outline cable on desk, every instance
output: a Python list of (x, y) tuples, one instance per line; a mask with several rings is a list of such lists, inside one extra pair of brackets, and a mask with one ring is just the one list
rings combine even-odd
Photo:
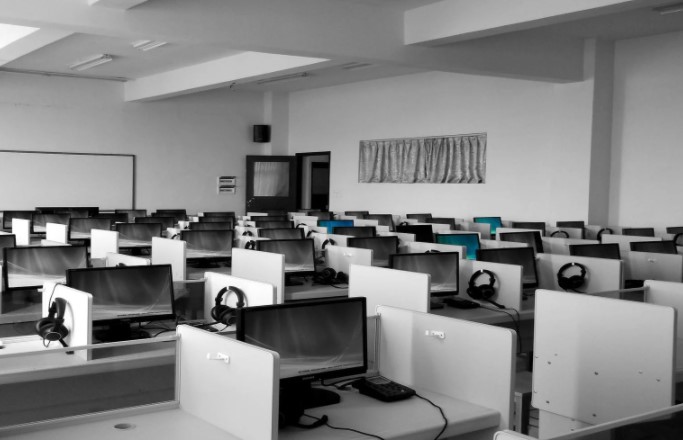
[(444, 425), (441, 430), (436, 436), (433, 440), (438, 440), (440, 436), (444, 433), (447, 428), (448, 424), (448, 420), (442, 408), (434, 403), (430, 400), (416, 393), (415, 396), (427, 402), (439, 410), (444, 421)]
[[(377, 435), (365, 432), (351, 428), (341, 427), (337, 427), (329, 424), (329, 422), (324, 422), (324, 425), (332, 429), (349, 431), (353, 432), (380, 440), (385, 440), (384, 438)], [(318, 422), (322, 421), (323, 419), (304, 413), (303, 416), (311, 418)]]
[[(502, 309), (484, 306), (485, 305), (481, 305), (482, 308), (493, 311), (504, 313), (509, 316), (513, 323), (515, 327), (517, 333), (517, 337), (518, 353), (516, 354), (520, 354), (524, 351), (522, 350), (521, 325), (520, 323), (521, 319), (519, 313), (516, 309), (512, 308), (506, 309)], [(510, 313), (506, 310), (510, 310), (514, 311), (517, 316), (517, 319)]]

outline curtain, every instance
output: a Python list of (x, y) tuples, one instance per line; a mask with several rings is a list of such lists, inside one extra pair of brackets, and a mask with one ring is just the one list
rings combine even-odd
[(359, 182), (364, 183), (485, 183), (486, 157), (486, 134), (473, 134), (422, 138), (391, 139), (360, 141)]
[(289, 194), (289, 163), (285, 162), (254, 162), (254, 196), (265, 197), (287, 197)]

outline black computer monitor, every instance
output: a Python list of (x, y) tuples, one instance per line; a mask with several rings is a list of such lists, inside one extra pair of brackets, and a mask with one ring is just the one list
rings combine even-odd
[(180, 239), (186, 242), (186, 257), (189, 262), (203, 262), (208, 263), (229, 261), (232, 255), (232, 251), (234, 235), (234, 230), (182, 230), (180, 233)]
[(640, 236), (653, 237), (655, 236), (654, 228), (643, 227), (645, 228), (622, 228), (622, 235), (636, 236)]
[(33, 215), (37, 211), (15, 211), (10, 210), (8, 211), (3, 211), (3, 223), (2, 228), (8, 230), (12, 230), (12, 219), (16, 218), (19, 219), (31, 220)]
[(212, 217), (198, 217), (199, 223), (229, 223), (230, 225), (230, 229), (234, 229), (235, 221), (234, 217), (218, 216), (216, 216)]
[(232, 222), (220, 222), (193, 222), (189, 223), (189, 230), (230, 230), (234, 229)]
[(98, 218), (106, 218), (111, 220), (112, 222), (117, 223), (134, 223), (131, 221), (129, 221), (129, 215), (125, 213), (100, 213), (93, 217)]
[(348, 216), (352, 216), (358, 219), (364, 219), (366, 215), (370, 214), (369, 213), (369, 211), (345, 211), (345, 213), (344, 214)]
[(169, 228), (173, 228), (176, 224), (175, 217), (171, 217), (167, 216), (164, 217), (160, 216), (153, 216), (151, 217), (136, 217), (133, 223), (160, 223), (163, 231)]
[(106, 230), (111, 230), (113, 223), (111, 219), (103, 218), (71, 218), (69, 225), (69, 240), (89, 240), (91, 237), (91, 229)]
[(0, 264), (2, 264), (4, 260), (3, 261), (4, 256), (3, 249), (8, 248), (12, 248), (16, 247), (16, 239), (15, 235), (11, 234), (2, 234), (0, 237)]
[(264, 228), (262, 229), (257, 229), (258, 236), (271, 239), (304, 239), (305, 237), (303, 228)]
[(327, 233), (332, 233), (335, 228), (340, 227), (354, 227), (354, 220), (320, 220), (320, 218), (317, 222), (317, 226), (327, 228)]
[(272, 222), (283, 222), (290, 221), (290, 218), (286, 215), (267, 215), (265, 216), (251, 216), (250, 219), (251, 221)]
[(681, 227), (668, 227), (666, 228), (666, 232), (670, 234), (678, 234), (683, 233), (683, 226)]
[(515, 242), (524, 243), (533, 248), (536, 253), (543, 253), (543, 245), (541, 235), (539, 231), (520, 231), (516, 232), (500, 232), (497, 234), (498, 238), (502, 241), (508, 241)]
[(151, 246), (152, 237), (161, 237), (162, 229), (161, 223), (117, 223), (115, 226), (115, 230), (119, 232), (119, 246), (123, 248), (132, 247), (147, 247)]
[(233, 211), (221, 211), (219, 212), (203, 212), (201, 218), (200, 216), (200, 220), (203, 216), (205, 218), (212, 217), (235, 217), (235, 212)]
[(478, 233), (447, 234), (439, 233), (435, 235), (435, 243), (454, 245), (466, 247), (466, 256), (468, 260), (476, 260), (477, 251), (480, 247), (480, 238)]
[(546, 224), (543, 222), (512, 222), (512, 227), (522, 229), (531, 229), (543, 231), (540, 233), (543, 237), (546, 233)]
[(80, 218), (96, 216), (99, 212), (99, 207), (36, 207), (36, 211), (40, 213), (49, 214), (70, 214), (71, 217), (78, 217)]
[(32, 233), (46, 233), (46, 223), (54, 223), (64, 225), (68, 225), (70, 218), (70, 214), (50, 214), (34, 213), (32, 217), (31, 230)]
[(134, 223), (135, 218), (140, 217), (147, 217), (147, 209), (115, 209), (115, 214), (126, 214), (127, 218), (126, 222), (130, 223)]
[(459, 266), (460, 254), (457, 252), (432, 252), (426, 253), (394, 254), (390, 256), (390, 262), (389, 266), (394, 269), (422, 273), (426, 273), (431, 275), (431, 280), (430, 295), (439, 297), (450, 296), (458, 294), (459, 282)]
[(490, 228), (490, 234), (495, 235), (498, 227), (502, 227), (502, 222), (501, 217), (474, 217), (473, 220), (475, 223), (479, 223), (488, 224)]
[(431, 225), (421, 225), (405, 224), (401, 224), (396, 227), (396, 231), (400, 233), (407, 233), (415, 235), (415, 241), (420, 242), (434, 243), (434, 238), (433, 229)]
[(673, 240), (660, 241), (638, 241), (630, 242), (630, 251), (647, 252), (655, 253), (672, 254), (676, 254), (678, 253), (676, 245)]
[(306, 409), (340, 402), (340, 396), (332, 391), (311, 387), (313, 381), (361, 374), (367, 372), (367, 323), (365, 298), (357, 297), (320, 301), (300, 301), (282, 304), (241, 308), (237, 310), (237, 339), (258, 346), (278, 352), (280, 359), (280, 407), (284, 408), (298, 401)]
[(344, 235), (354, 237), (372, 237), (376, 236), (376, 228), (373, 226), (359, 226), (345, 227), (333, 227), (333, 234)]
[(138, 266), (104, 267), (66, 270), (66, 283), (69, 287), (90, 293), (93, 298), (93, 327), (105, 327), (94, 332), (95, 339), (104, 342), (132, 339), (149, 336), (139, 332), (132, 332), (130, 323), (175, 319), (173, 279), (170, 265), (145, 265)]
[(359, 248), (370, 249), (373, 251), (372, 256), (372, 265), (380, 267), (388, 267), (390, 255), (398, 253), (399, 243), (398, 237), (394, 236), (382, 236), (378, 237), (349, 237), (347, 240), (347, 246)]
[(3, 248), (4, 255), (2, 268), (3, 282), (7, 291), (16, 290), (42, 288), (45, 281), (63, 282), (66, 275), (66, 269), (83, 268), (87, 267), (87, 246), (52, 246), (48, 247), (34, 246), (28, 247)]
[(426, 223), (428, 219), (432, 218), (432, 214), (428, 213), (414, 213), (410, 214), (406, 214), (406, 218), (410, 219), (414, 219), (418, 221), (420, 223)]
[(290, 285), (296, 285), (292, 278), (315, 274), (315, 251), (313, 239), (294, 239), (292, 240), (256, 240), (256, 250), (282, 254), (285, 256), (285, 274), (286, 282)]
[(617, 260), (621, 259), (619, 245), (616, 243), (605, 243), (601, 244), (583, 244), (569, 245), (569, 255), (574, 256), (579, 256), (597, 258), (615, 259)]
[(534, 251), (532, 247), (520, 247), (518, 248), (501, 248), (479, 249), (477, 253), (477, 260), (498, 263), (520, 265), (522, 266), (522, 282), (524, 288), (533, 288), (538, 287), (538, 279)]
[(586, 226), (584, 221), (557, 221), (556, 223), (556, 227), (561, 228), (561, 227), (572, 228), (577, 228), (582, 229)]
[(377, 220), (379, 226), (388, 226), (390, 231), (394, 231), (395, 227), (392, 214), (369, 214), (365, 216), (365, 219), (372, 220)]
[(335, 215), (331, 212), (325, 211), (311, 211), (306, 215), (311, 216), (313, 216), (321, 220), (333, 220)]
[(185, 209), (159, 209), (151, 215), (153, 216), (166, 217), (175, 217), (175, 224), (179, 221), (187, 221), (187, 215)]
[(426, 220), (425, 223), (434, 224), (444, 224), (449, 225), (451, 230), (456, 230), (457, 228), (455, 218), (447, 218), (433, 217)]
[(277, 228), (294, 228), (294, 224), (293, 221), (275, 220), (268, 220), (264, 221), (260, 220), (254, 220), (255, 227), (260, 228), (270, 228), (268, 229)]

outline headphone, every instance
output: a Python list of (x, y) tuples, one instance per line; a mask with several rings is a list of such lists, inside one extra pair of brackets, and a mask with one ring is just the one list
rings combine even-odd
[(673, 240), (675, 246), (678, 246), (678, 238), (682, 236), (683, 236), (683, 233), (678, 233), (674, 235)]
[[(469, 281), (467, 291), (468, 295), (473, 299), (486, 301), (500, 308), (504, 308), (506, 307), (490, 299), (496, 294), (494, 287), (495, 281), (495, 273), (485, 269), (480, 269), (473, 273)], [(477, 285), (476, 282), (481, 275), (488, 275), (489, 279), (488, 284)]]
[(254, 240), (249, 240), (245, 245), (245, 249), (250, 249), (255, 250), (256, 245), (256, 241)]
[(348, 283), (348, 277), (343, 271), (337, 272), (332, 267), (326, 267), (319, 273), (315, 275), (313, 279), (314, 283), (321, 284), (329, 285), (338, 284), (343, 284)]
[(57, 297), (51, 303), (49, 309), (48, 316), (37, 321), (35, 325), (35, 329), (38, 335), (40, 335), (44, 343), (59, 341), (65, 348), (67, 346), (63, 340), (69, 334), (69, 330), (64, 325), (64, 317), (67, 305), (65, 298)]
[(326, 239), (322, 244), (323, 251), (328, 244), (332, 245), (336, 245), (336, 244), (335, 240), (331, 239)]
[[(242, 290), (233, 286), (229, 286), (220, 289), (215, 299), (215, 304), (211, 311), (211, 317), (217, 322), (229, 326), (234, 324), (236, 320), (235, 311), (246, 306), (246, 296)], [(222, 303), (223, 297), (227, 292), (226, 299), (229, 293), (234, 293), (238, 297), (235, 309)]]
[(253, 233), (251, 231), (247, 230), (242, 233), (242, 236), (253, 236)]
[(553, 232), (552, 232), (550, 236), (553, 237), (559, 234), (564, 234), (564, 238), (569, 238), (569, 234), (565, 231), (561, 230), (557, 230)]
[(441, 251), (434, 249), (429, 250), (425, 251), (425, 253), (441, 253)]
[(312, 229), (311, 229), (307, 232), (306, 237), (307, 238), (309, 238), (315, 231)]
[[(574, 291), (574, 292), (586, 282), (587, 268), (583, 264), (575, 262), (567, 263), (561, 267), (557, 274), (557, 279), (559, 287), (560, 287), (566, 291)], [(580, 270), (580, 274), (567, 277), (563, 274), (572, 267), (578, 267)]]
[(611, 228), (605, 227), (607, 228), (603, 228), (598, 232), (597, 236), (597, 240), (601, 242), (601, 238), (604, 232), (605, 233), (613, 234), (614, 232)]

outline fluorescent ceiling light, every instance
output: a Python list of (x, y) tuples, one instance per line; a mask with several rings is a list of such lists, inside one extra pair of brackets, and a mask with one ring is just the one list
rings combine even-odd
[(98, 54), (79, 61), (69, 66), (73, 70), (81, 71), (109, 62), (113, 60), (113, 56), (106, 54)]
[(4, 24), (0, 23), (0, 48), (6, 47), (12, 43), (25, 37), (38, 30), (39, 28), (20, 26), (16, 25)]
[(661, 15), (665, 15), (675, 13), (682, 12), (683, 10), (683, 3), (675, 3), (677, 4), (673, 4), (665, 6), (657, 7), (653, 8), (653, 10), (657, 12)]
[(168, 44), (168, 43), (164, 41), (144, 40), (139, 40), (132, 43), (133, 47), (140, 50), (145, 51), (151, 50)]
[(269, 83), (280, 82), (295, 80), (303, 78), (310, 76), (309, 72), (300, 73), (285, 75), (259, 80), (256, 83), (260, 85)]

